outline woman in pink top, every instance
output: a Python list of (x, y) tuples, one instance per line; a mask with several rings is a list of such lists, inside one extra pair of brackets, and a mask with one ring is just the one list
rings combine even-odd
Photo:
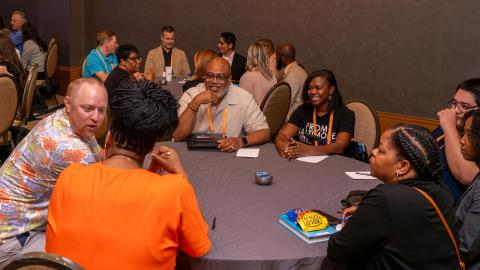
[(277, 81), (273, 73), (269, 67), (269, 59), (268, 48), (260, 43), (256, 42), (250, 46), (248, 50), (247, 65), (247, 70), (240, 79), (240, 87), (246, 90), (252, 94), (257, 104), (260, 106), (265, 95), (276, 83)]

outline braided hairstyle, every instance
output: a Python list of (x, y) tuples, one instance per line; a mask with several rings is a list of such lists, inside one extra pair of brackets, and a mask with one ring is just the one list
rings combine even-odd
[(439, 150), (435, 140), (432, 136), (430, 131), (423, 127), (415, 125), (410, 125), (401, 123), (393, 126), (389, 129), (392, 131), (391, 136), (391, 141), (393, 145), (397, 150), (401, 158), (408, 160), (419, 176), (424, 178), (431, 179), (437, 182), (440, 180), (443, 170), (442, 163), (439, 157)]
[(116, 146), (125, 149), (144, 155), (152, 150), (156, 141), (170, 139), (178, 124), (177, 106), (177, 102), (170, 92), (162, 89), (159, 85), (151, 81), (132, 81), (128, 80), (121, 83), (115, 92), (110, 109), (111, 114), (110, 133), (115, 142)]
[(473, 160), (476, 164), (480, 166), (480, 110), (473, 110), (466, 112), (464, 115), (462, 128), (461, 132), (463, 137), (465, 123), (468, 118), (472, 117), (472, 122), (470, 128), (470, 129), (467, 134), (469, 140), (471, 144), (475, 151), (476, 156), (476, 160)]

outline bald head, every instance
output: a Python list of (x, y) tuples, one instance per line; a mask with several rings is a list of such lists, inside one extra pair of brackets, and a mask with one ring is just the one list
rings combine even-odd
[(94, 78), (81, 78), (71, 82), (68, 87), (67, 94), (64, 101), (65, 103), (65, 111), (75, 134), (82, 137), (90, 137), (94, 135), (96, 130), (102, 123), (106, 113), (108, 101), (108, 95), (105, 87), (101, 82)]
[(68, 85), (66, 96), (73, 98), (80, 92), (86, 89), (90, 91), (106, 92), (106, 88), (104, 86), (98, 79), (94, 78), (90, 77), (92, 78), (80, 78), (73, 81)]
[[(276, 51), (277, 61), (277, 66), (281, 64), (281, 68), (286, 66), (292, 62), (295, 61), (295, 47), (290, 43), (283, 43), (278, 45)], [(281, 62), (279, 64), (278, 61), (279, 61)]]
[(231, 74), (230, 65), (227, 60), (222, 57), (216, 57), (209, 61), (206, 68), (205, 77), (205, 89), (216, 92), (218, 97), (221, 97), (226, 94), (226, 90), (227, 91), (230, 84)]
[(230, 74), (230, 65), (228, 61), (222, 57), (216, 57), (214, 58), (208, 62), (206, 70), (206, 72), (208, 72), (210, 68), (210, 70), (216, 69), (214, 70), (222, 70), (224, 74)]

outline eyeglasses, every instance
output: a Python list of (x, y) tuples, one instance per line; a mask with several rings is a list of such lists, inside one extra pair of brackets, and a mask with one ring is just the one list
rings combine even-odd
[(142, 57), (140, 56), (136, 57), (131, 57), (127, 59), (133, 61), (135, 62), (137, 61), (141, 62), (142, 61)]
[(473, 109), (477, 109), (480, 107), (478, 106), (472, 106), (466, 103), (461, 102), (457, 102), (454, 98), (447, 103), (447, 107), (455, 109), (456, 108), (460, 110), (461, 111), (469, 111)]
[(215, 79), (219, 81), (220, 82), (224, 82), (228, 80), (230, 76), (230, 74), (220, 74), (206, 73), (204, 76), (204, 78), (205, 80), (214, 81)]

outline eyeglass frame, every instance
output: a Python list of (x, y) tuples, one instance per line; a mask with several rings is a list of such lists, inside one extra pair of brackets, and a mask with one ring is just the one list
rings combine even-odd
[(226, 75), (222, 74), (206, 73), (202, 76), (204, 80), (215, 81), (215, 79), (220, 82), (226, 82), (229, 78), (231, 75), (231, 73)]
[(135, 57), (130, 57), (125, 60), (130, 60), (135, 62), (137, 61), (142, 62), (143, 59), (142, 56), (139, 56)]
[(466, 112), (471, 110), (478, 109), (480, 108), (480, 106), (470, 106), (469, 104), (462, 102), (458, 102), (454, 99), (452, 99), (447, 103), (447, 107), (452, 109), (457, 108), (463, 112)]

